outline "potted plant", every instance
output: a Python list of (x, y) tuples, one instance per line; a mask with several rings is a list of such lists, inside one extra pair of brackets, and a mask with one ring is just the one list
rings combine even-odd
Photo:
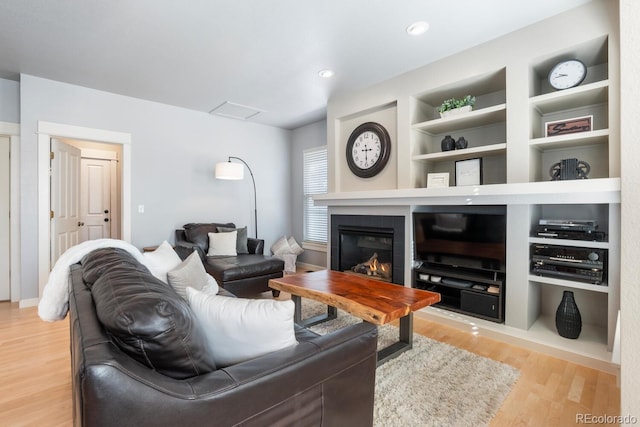
[(465, 97), (459, 99), (455, 98), (451, 98), (446, 100), (438, 107), (441, 117), (446, 117), (450, 115), (455, 114), (471, 111), (476, 99), (475, 96), (466, 95)]

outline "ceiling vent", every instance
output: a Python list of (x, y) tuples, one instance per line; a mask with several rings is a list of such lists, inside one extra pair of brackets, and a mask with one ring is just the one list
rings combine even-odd
[(261, 110), (255, 108), (242, 105), (227, 101), (212, 109), (209, 113), (231, 118), (246, 120), (251, 118), (265, 111)]

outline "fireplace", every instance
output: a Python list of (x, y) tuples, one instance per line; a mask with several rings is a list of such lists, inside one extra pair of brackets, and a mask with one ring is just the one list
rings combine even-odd
[(404, 240), (405, 220), (404, 216), (341, 215), (331, 215), (331, 269), (365, 275), (398, 284), (404, 284)]

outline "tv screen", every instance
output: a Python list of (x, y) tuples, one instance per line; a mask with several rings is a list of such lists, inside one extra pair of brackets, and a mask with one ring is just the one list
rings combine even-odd
[(415, 260), (420, 261), (451, 266), (498, 271), (505, 271), (506, 215), (493, 213), (426, 212), (414, 212), (413, 217)]

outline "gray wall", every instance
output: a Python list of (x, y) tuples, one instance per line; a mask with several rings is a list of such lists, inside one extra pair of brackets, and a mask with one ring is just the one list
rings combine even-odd
[[(294, 130), (292, 132), (291, 157), (291, 196), (292, 233), (296, 240), (301, 243), (303, 239), (303, 213), (304, 205), (303, 182), (303, 151), (307, 149), (326, 145), (327, 141), (326, 128), (326, 120), (322, 120)], [(305, 252), (298, 257), (298, 262), (302, 262), (319, 266), (326, 267), (327, 263), (327, 253), (305, 249)]]
[(0, 79), (0, 121), (14, 123), (19, 123), (20, 116), (19, 97), (20, 87), (18, 82), (4, 79)]
[[(38, 294), (37, 242), (49, 236), (38, 236), (37, 219), (37, 176), (44, 171), (37, 171), (37, 121), (44, 121), (132, 134), (131, 153), (131, 170), (132, 244), (138, 247), (157, 244), (165, 240), (173, 241), (173, 230), (188, 222), (233, 221), (239, 226), (249, 225), (249, 234), (253, 234), (253, 191), (248, 172), (244, 181), (223, 181), (214, 179), (214, 165), (230, 156), (242, 157), (250, 166), (256, 178), (259, 237), (264, 239), (267, 248), (281, 236), (291, 234), (290, 185), (291, 178), (289, 173), (291, 132), (283, 129), (214, 116), (204, 113), (76, 86), (22, 74), (20, 88), (21, 148), (20, 152), (21, 236), (21, 299), (37, 298)], [(138, 204), (145, 205), (145, 214), (137, 213)]]

